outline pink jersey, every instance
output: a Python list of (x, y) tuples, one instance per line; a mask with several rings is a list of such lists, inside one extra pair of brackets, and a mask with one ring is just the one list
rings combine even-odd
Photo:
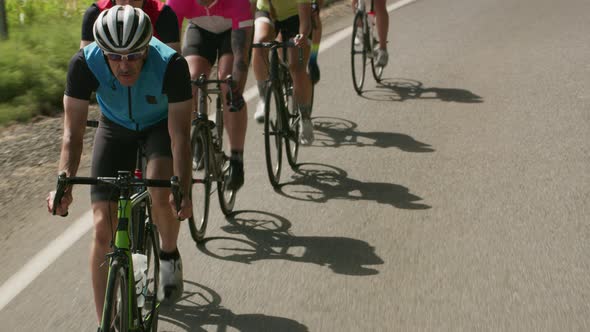
[(220, 33), (229, 29), (237, 30), (238, 29), (253, 26), (253, 19), (249, 0), (216, 0), (206, 7), (198, 4), (196, 0), (167, 0), (167, 5), (173, 9), (177, 16), (179, 23), (179, 27), (182, 27), (182, 23), (184, 19), (188, 19), (192, 23), (202, 28), (214, 33)]

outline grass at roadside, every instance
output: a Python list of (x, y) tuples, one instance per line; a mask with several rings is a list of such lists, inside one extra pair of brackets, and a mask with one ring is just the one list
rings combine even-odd
[(10, 41), (0, 43), (0, 52), (2, 56), (0, 60), (0, 122), (4, 123), (12, 120), (26, 120), (35, 114), (53, 114), (59, 106), (63, 93), (67, 63), (79, 46), (79, 32), (74, 32), (73, 26), (81, 23), (73, 22), (72, 27), (68, 28), (68, 24), (50, 24), (29, 29), (25, 31), (13, 31)]
[(60, 111), (68, 62), (79, 46), (80, 28), (83, 12), (92, 1), (58, 0), (24, 1), (18, 0), (7, 0), (6, 5), (9, 35), (9, 39), (0, 41), (0, 126), (16, 121), (26, 121), (37, 115), (55, 114)]

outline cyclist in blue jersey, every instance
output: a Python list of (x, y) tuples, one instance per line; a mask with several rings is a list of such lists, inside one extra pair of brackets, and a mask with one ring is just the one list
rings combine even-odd
[[(153, 203), (152, 214), (161, 236), (160, 294), (165, 293), (165, 301), (175, 301), (183, 292), (182, 265), (177, 246), (177, 240), (180, 223), (176, 220), (189, 217), (192, 213), (192, 206), (188, 194), (191, 178), (190, 155), (190, 131), (192, 98), (189, 72), (187, 62), (172, 49), (152, 36), (152, 27), (148, 15), (139, 9), (127, 5), (113, 7), (98, 16), (93, 29), (95, 41), (77, 52), (70, 61), (64, 98), (64, 133), (59, 168), (69, 176), (75, 176), (79, 166), (91, 93), (95, 91), (101, 112), (100, 124), (95, 136), (91, 172), (91, 176), (116, 176), (119, 169), (132, 171), (135, 167), (136, 150), (140, 141), (144, 146), (147, 162), (146, 178), (170, 179), (173, 174), (179, 176), (181, 189), (185, 194), (178, 213), (172, 205), (173, 199), (169, 189), (159, 188), (149, 189)], [(111, 230), (116, 229), (118, 193), (110, 187), (94, 186), (90, 189), (94, 223), (94, 234), (90, 257), (91, 271), (95, 305), (99, 323), (101, 318), (107, 279), (108, 264), (102, 264), (110, 248)], [(56, 209), (63, 216), (72, 202), (72, 191), (70, 187)], [(55, 192), (51, 192), (47, 199), (48, 210), (52, 209)]]

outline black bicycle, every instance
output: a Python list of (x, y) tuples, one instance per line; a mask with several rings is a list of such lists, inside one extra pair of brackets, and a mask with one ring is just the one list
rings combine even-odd
[[(299, 149), (299, 123), (301, 119), (301, 115), (295, 106), (293, 96), (293, 81), (290, 74), (287, 59), (286, 48), (295, 47), (292, 41), (281, 42), (277, 41), (254, 43), (252, 47), (270, 49), (270, 73), (265, 98), (264, 136), (265, 148), (265, 158), (269, 180), (275, 188), (279, 186), (282, 164), (282, 150), (284, 141), (288, 163), (294, 171), (297, 167), (297, 161)], [(302, 61), (302, 50), (299, 54), (299, 61)], [(279, 49), (283, 49), (282, 56), (279, 56)]]
[(357, 3), (353, 24), (351, 48), (351, 64), (353, 85), (356, 92), (360, 95), (364, 84), (367, 59), (370, 58), (371, 69), (374, 79), (380, 84), (383, 71), (383, 67), (376, 66), (376, 62), (375, 55), (379, 45), (375, 20), (374, 4), (372, 0), (370, 4), (370, 9), (367, 13), (365, 0), (358, 0)]
[[(221, 84), (228, 84), (230, 111), (239, 111), (233, 104), (232, 88), (235, 84), (231, 75), (222, 80), (208, 80), (203, 73), (197, 80), (193, 80), (192, 84), (198, 88), (199, 94), (198, 109), (192, 122), (191, 135), (191, 145), (193, 156), (193, 179), (202, 179), (204, 186), (193, 186), (191, 197), (193, 201), (193, 215), (189, 220), (189, 226), (192, 238), (196, 242), (201, 242), (204, 238), (208, 222), (211, 188), (213, 182), (217, 182), (217, 189), (220, 208), (225, 216), (233, 212), (237, 191), (227, 189), (226, 185), (229, 169), (229, 152), (223, 143), (224, 139), (224, 132)], [(208, 116), (207, 105), (211, 99), (210, 95), (215, 95), (215, 121), (211, 121)], [(196, 197), (202, 198), (201, 203), (196, 203)]]

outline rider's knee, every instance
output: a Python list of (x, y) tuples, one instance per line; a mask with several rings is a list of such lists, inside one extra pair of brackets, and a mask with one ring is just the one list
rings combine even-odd
[(101, 247), (109, 246), (117, 224), (116, 217), (116, 206), (111, 202), (104, 201), (102, 202), (97, 202), (92, 205), (93, 210), (94, 228), (93, 236), (94, 236), (94, 243)]

